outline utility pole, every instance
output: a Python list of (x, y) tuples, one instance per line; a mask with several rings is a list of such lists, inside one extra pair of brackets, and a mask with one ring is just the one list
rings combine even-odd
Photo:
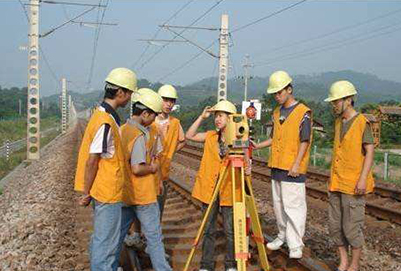
[(217, 101), (226, 100), (227, 98), (227, 85), (228, 63), (228, 40), (229, 36), (228, 27), (228, 15), (223, 14), (221, 20), (221, 25), (219, 41), (220, 46), (219, 55), (219, 73), (218, 84)]
[(61, 103), (62, 119), (61, 123), (62, 133), (66, 133), (67, 129), (67, 94), (66, 79), (64, 78), (62, 78), (62, 99)]
[(249, 63), (249, 58), (251, 57), (247, 54), (245, 57), (245, 63), (243, 64), (244, 70), (244, 101), (247, 101), (248, 87), (248, 79), (252, 79), (249, 76), (249, 68), (253, 66)]
[(30, 5), (29, 22), (30, 26), (29, 35), (28, 72), (28, 81), (27, 122), (27, 160), (36, 160), (40, 158), (40, 115), (39, 86), (39, 0), (30, 0)]

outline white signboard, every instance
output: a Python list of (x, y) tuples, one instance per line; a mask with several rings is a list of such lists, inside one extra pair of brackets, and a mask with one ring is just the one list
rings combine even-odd
[(255, 120), (259, 120), (261, 119), (262, 105), (259, 101), (260, 100), (251, 100), (249, 101), (243, 101), (242, 104), (242, 109), (241, 114), (246, 115), (246, 110), (251, 104), (252, 101), (254, 107), (255, 107), (257, 112)]

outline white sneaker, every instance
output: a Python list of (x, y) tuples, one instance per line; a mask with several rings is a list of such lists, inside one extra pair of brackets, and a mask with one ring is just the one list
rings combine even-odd
[(123, 268), (122, 267), (118, 267), (117, 271), (123, 271)]
[(235, 268), (230, 268), (225, 271), (237, 271), (237, 269)]
[(206, 269), (199, 269), (199, 271), (209, 271)]
[(266, 246), (269, 250), (276, 250), (280, 249), (280, 248), (284, 243), (281, 239), (277, 238), (273, 241), (268, 243)]
[(297, 248), (293, 249), (290, 249), (290, 252), (289, 257), (294, 259), (298, 259), (302, 258), (302, 248)]

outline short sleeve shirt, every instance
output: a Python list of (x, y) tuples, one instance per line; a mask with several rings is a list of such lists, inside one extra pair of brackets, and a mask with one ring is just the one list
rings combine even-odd
[[(149, 128), (143, 126), (137, 122), (131, 119), (127, 121), (129, 125), (134, 125), (144, 133), (140, 135), (139, 135), (136, 140), (133, 146), (131, 153), (131, 157), (130, 161), (131, 165), (134, 165), (146, 163), (146, 158), (147, 152), (146, 147), (146, 143), (149, 139)], [(162, 143), (160, 138), (157, 139), (156, 148), (156, 153), (154, 154), (158, 154), (163, 151)]]
[[(370, 123), (367, 123), (367, 124), (364, 131), (362, 140), (363, 144), (374, 144), (374, 139)], [(340, 131), (341, 131), (340, 136), (340, 140), (342, 140), (347, 132), (349, 130), (356, 118), (360, 113), (359, 113), (350, 119), (350, 120), (341, 122), (341, 126)]]
[[(288, 170), (285, 170), (274, 168), (271, 169), (272, 179), (276, 181), (282, 181), (298, 183), (304, 183), (306, 180), (306, 174), (301, 174), (297, 177), (288, 176)], [(301, 122), (300, 127), (300, 142), (309, 142), (312, 130), (311, 119), (310, 114), (308, 111), (304, 116)], [(286, 108), (282, 106), (280, 109), (280, 122), (283, 123), (288, 117), (291, 113), (300, 103), (298, 103)], [(273, 136), (273, 130), (272, 128), (271, 137)]]
[[(113, 157), (115, 150), (113, 136), (111, 130), (110, 124), (102, 124), (99, 128), (95, 135), (95, 136), (91, 143), (89, 153), (94, 154), (101, 154), (101, 158), (105, 158), (105, 159)], [(98, 107), (98, 110), (109, 113), (118, 126), (120, 125), (120, 120), (117, 114), (113, 108), (109, 105), (104, 102)]]

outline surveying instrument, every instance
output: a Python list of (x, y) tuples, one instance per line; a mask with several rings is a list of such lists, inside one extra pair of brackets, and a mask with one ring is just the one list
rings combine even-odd
[(249, 128), (246, 115), (231, 114), (223, 134), (225, 143), (229, 150), (222, 163), (217, 183), (213, 192), (212, 197), (202, 221), (185, 266), (184, 271), (188, 271), (190, 265), (194, 255), (196, 248), (199, 243), (210, 215), (211, 209), (217, 198), (223, 183), (231, 170), (232, 186), (233, 212), (234, 240), (235, 256), (238, 271), (246, 271), (247, 262), (250, 257), (248, 240), (247, 239), (247, 212), (250, 216), (250, 228), (252, 232), (252, 236), (257, 246), (259, 258), (259, 263), (263, 271), (270, 270), (265, 248), (264, 239), (256, 206), (251, 181), (251, 176), (245, 176), (245, 165), (247, 162), (247, 152), (249, 152), (249, 159), (251, 150), (249, 142)]

